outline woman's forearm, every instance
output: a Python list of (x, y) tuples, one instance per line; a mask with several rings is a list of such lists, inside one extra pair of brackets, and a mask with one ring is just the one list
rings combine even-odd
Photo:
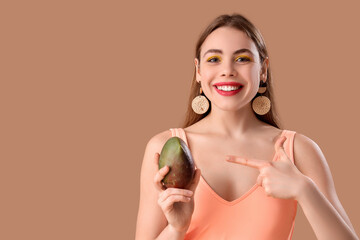
[(185, 232), (180, 232), (171, 227), (171, 225), (167, 225), (157, 238), (154, 240), (183, 240), (186, 234), (186, 230)]
[(325, 197), (313, 181), (309, 177), (304, 184), (302, 192), (299, 196), (297, 200), (317, 237), (317, 239), (322, 240), (360, 240), (333, 206), (329, 200)]

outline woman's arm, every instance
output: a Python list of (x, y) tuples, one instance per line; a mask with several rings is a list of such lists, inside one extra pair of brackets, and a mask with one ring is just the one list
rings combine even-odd
[(182, 239), (175, 237), (176, 233), (169, 228), (167, 228), (167, 221), (160, 207), (157, 202), (159, 195), (154, 185), (154, 177), (158, 169), (154, 161), (154, 156), (156, 152), (160, 153), (161, 149), (169, 135), (169, 130), (164, 132), (160, 133), (150, 139), (146, 146), (143, 160), (141, 168), (140, 181), (140, 196), (139, 207), (136, 225), (136, 234), (135, 239), (141, 240), (167, 239)]
[(163, 145), (169, 137), (170, 131), (164, 131), (151, 138), (147, 144), (145, 151), (141, 170), (140, 183), (140, 198), (139, 205), (136, 228), (136, 240), (173, 239), (184, 239), (185, 233), (180, 233), (173, 229), (169, 226), (161, 208), (158, 204), (158, 200), (159, 194), (154, 185), (154, 177), (158, 170), (156, 163), (154, 161), (154, 156), (156, 152), (160, 153)]
[(295, 164), (300, 171), (309, 178), (304, 185), (302, 192), (299, 195), (297, 199), (314, 232), (318, 239), (323, 240), (359, 239), (356, 234), (354, 229), (348, 217), (337, 196), (331, 172), (326, 160), (322, 152), (317, 144), (309, 138), (301, 134), (297, 133), (294, 140), (294, 154)]

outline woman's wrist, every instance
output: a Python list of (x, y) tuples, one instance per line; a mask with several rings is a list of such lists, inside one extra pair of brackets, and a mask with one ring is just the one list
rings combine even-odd
[(179, 230), (181, 229), (176, 229), (176, 228), (169, 224), (168, 227), (170, 232), (176, 236), (176, 239), (183, 239), (185, 236), (187, 231), (187, 227), (186, 229)]
[(186, 233), (186, 231), (180, 231), (175, 228), (169, 224), (166, 227), (160, 234), (156, 239), (157, 240), (184, 240)]

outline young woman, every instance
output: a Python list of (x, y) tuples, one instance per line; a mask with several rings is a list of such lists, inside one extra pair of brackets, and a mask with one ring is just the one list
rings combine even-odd
[[(323, 154), (317, 144), (308, 137), (290, 130), (281, 130), (278, 125), (273, 97), (270, 64), (265, 43), (260, 33), (249, 20), (238, 14), (218, 16), (205, 30), (196, 45), (195, 62), (195, 71), (187, 115), (183, 128), (170, 129), (160, 133), (151, 138), (146, 146), (141, 173), (140, 199), (136, 232), (136, 240), (157, 239), (196, 239), (217, 240), (221, 239), (282, 240), (291, 239), (294, 228), (297, 205), (301, 206), (318, 239), (358, 239), (351, 223), (337, 196), (329, 167)], [(165, 188), (160, 182), (170, 169), (166, 166), (159, 170), (158, 165), (159, 154), (166, 141), (173, 136), (181, 137), (188, 145), (192, 153), (197, 168), (190, 189)]]

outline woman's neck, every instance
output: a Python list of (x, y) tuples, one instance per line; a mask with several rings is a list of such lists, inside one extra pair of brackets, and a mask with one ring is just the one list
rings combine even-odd
[(266, 126), (266, 124), (258, 119), (255, 114), (251, 107), (251, 102), (242, 108), (236, 111), (225, 111), (216, 107), (217, 106), (212, 106), (211, 112), (204, 118), (204, 124), (208, 130), (212, 132), (226, 137), (238, 139), (244, 138), (248, 134), (254, 131), (258, 131), (260, 127)]

